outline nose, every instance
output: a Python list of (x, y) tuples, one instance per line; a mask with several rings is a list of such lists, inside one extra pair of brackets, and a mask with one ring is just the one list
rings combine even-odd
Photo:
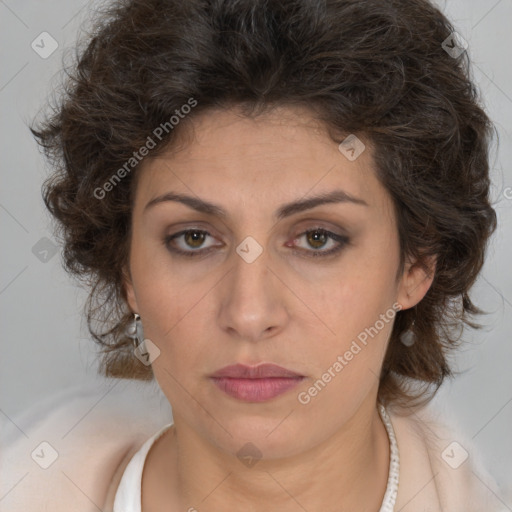
[(219, 291), (221, 295), (220, 300), (219, 321), (222, 328), (240, 341), (256, 342), (273, 337), (284, 329), (289, 319), (287, 304), (286, 288), (276, 275), (277, 273), (269, 264), (268, 254), (265, 250), (256, 260), (249, 263), (237, 254), (233, 255), (233, 266), (231, 270), (222, 281)]

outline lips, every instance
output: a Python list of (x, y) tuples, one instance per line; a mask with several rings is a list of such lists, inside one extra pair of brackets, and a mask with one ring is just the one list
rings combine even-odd
[(227, 366), (214, 373), (211, 377), (222, 377), (233, 378), (252, 379), (275, 378), (283, 377), (281, 378), (288, 378), (303, 377), (302, 375), (274, 364), (265, 363), (257, 366), (249, 366), (238, 364)]
[(278, 396), (290, 390), (298, 385), (305, 377), (297, 373), (274, 364), (266, 364), (255, 366), (247, 366), (238, 364), (225, 367), (214, 373), (211, 377), (213, 381), (219, 389), (228, 395), (239, 400), (249, 402), (261, 402), (269, 400)]

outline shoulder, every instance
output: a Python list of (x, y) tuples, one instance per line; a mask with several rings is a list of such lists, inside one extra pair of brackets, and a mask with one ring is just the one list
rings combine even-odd
[(5, 508), (13, 511), (40, 510), (51, 510), (55, 512), (106, 510), (105, 505), (112, 493), (115, 481), (120, 478), (130, 459), (143, 443), (172, 418), (170, 406), (156, 384), (114, 380), (102, 385), (80, 386), (54, 396), (16, 418), (2, 420), (1, 427), (3, 440), (2, 457), (3, 476), (0, 485), (0, 495)]
[(443, 511), (458, 512), (500, 512), (507, 509), (505, 505), (510, 497), (504, 499), (505, 490), (499, 486), (485, 468), (478, 448), (458, 421), (438, 404), (432, 402), (423, 408), (406, 412), (390, 408), (389, 413), (395, 430), (400, 456), (400, 482), (396, 508), (404, 512), (439, 512)]

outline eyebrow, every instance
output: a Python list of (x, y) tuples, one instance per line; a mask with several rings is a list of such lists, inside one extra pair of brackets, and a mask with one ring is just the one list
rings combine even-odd
[[(366, 206), (369, 205), (363, 199), (355, 197), (340, 189), (327, 193), (323, 193), (306, 199), (302, 199), (282, 205), (273, 216), (279, 220), (290, 216), (316, 207), (320, 205), (332, 203), (349, 203)], [(144, 209), (144, 213), (155, 205), (170, 201), (181, 203), (199, 212), (219, 217), (225, 219), (228, 217), (228, 213), (220, 206), (195, 197), (172, 192), (168, 192), (154, 198), (147, 203)]]

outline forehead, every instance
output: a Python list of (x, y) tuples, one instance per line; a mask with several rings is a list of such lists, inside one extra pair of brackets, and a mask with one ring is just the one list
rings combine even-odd
[(332, 149), (338, 146), (328, 134), (326, 126), (315, 117), (313, 111), (303, 106), (280, 106), (253, 117), (245, 116), (239, 108), (207, 110), (185, 121), (183, 129), (178, 132), (175, 147), (167, 154), (177, 161), (181, 159), (211, 161), (213, 165), (219, 162), (228, 163), (239, 158), (247, 158), (285, 160), (297, 160), (305, 156), (327, 156), (326, 149)]
[(338, 141), (332, 139), (325, 125), (316, 119), (312, 111), (304, 107), (280, 107), (253, 118), (246, 117), (237, 109), (212, 110), (196, 115), (181, 126), (171, 148), (157, 157), (143, 162), (137, 194), (148, 200), (168, 189), (212, 200), (216, 198), (224, 202), (248, 206), (261, 209), (264, 204), (271, 203), (276, 205), (302, 197), (341, 188), (351, 195), (361, 197), (381, 211), (389, 209), (389, 196), (376, 177), (371, 149), (369, 144), (356, 160), (351, 161), (339, 150)]

